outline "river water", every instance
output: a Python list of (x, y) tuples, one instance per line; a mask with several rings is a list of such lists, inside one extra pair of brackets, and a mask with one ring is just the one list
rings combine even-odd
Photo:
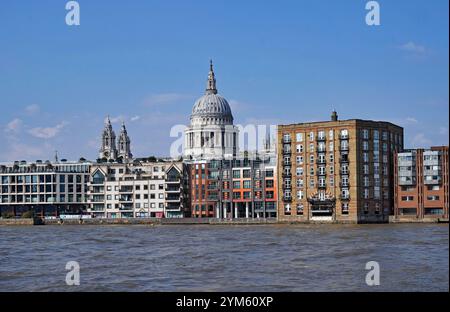
[[(0, 227), (0, 291), (449, 291), (449, 225), (427, 224), (393, 224), (387, 225), (254, 225), (248, 226), (208, 225), (124, 226), (42, 226)], [(377, 261), (380, 266), (380, 285), (369, 287), (364, 280), (368, 271), (364, 268), (368, 261)], [(68, 270), (64, 267), (68, 261), (77, 261), (80, 266), (80, 286), (67, 286), (65, 281)]]

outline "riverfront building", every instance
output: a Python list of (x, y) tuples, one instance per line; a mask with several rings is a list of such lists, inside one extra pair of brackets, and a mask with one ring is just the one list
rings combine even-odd
[(407, 221), (449, 219), (449, 150), (448, 146), (440, 146), (427, 149), (418, 149), (406, 150), (395, 155), (395, 184), (394, 188), (395, 196), (395, 200), (394, 204), (395, 210), (394, 219), (398, 221)]
[(32, 211), (35, 215), (46, 216), (58, 216), (61, 214), (79, 214), (86, 210), (87, 206), (86, 202), (90, 172), (91, 163), (83, 160), (76, 162), (69, 162), (65, 160), (60, 161), (56, 158), (54, 162), (37, 160), (36, 162), (17, 161), (13, 163), (0, 165), (0, 216), (19, 216), (28, 211)]
[(91, 165), (88, 187), (88, 212), (96, 217), (116, 218), (129, 217), (179, 218), (186, 216), (186, 205), (187, 197), (185, 193), (184, 164), (178, 161), (158, 161), (152, 162), (135, 160), (131, 163), (99, 163)]
[(394, 196), (393, 189), (394, 172), (393, 174), (394, 154), (403, 149), (403, 128), (388, 122), (371, 121), (355, 119), (349, 120), (338, 120), (337, 112), (333, 112), (331, 121), (303, 123), (288, 125), (279, 125), (278, 130), (278, 217), (279, 221), (291, 221), (306, 222), (310, 221), (341, 222), (386, 222), (393, 211)]
[(189, 163), (188, 167), (189, 177), (189, 186), (191, 202), (191, 217), (239, 218), (257, 219), (262, 218), (275, 218), (277, 207), (277, 175), (275, 154), (264, 154), (253, 157), (248, 157), (229, 159), (196, 161)]

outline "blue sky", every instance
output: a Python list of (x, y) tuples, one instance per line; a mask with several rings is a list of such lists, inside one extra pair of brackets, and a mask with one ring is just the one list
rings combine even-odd
[(449, 134), (449, 41), (448, 0), (417, 1), (411, 0), (381, 1), (381, 26), (368, 27), (365, 23), (365, 0), (330, 1), (287, 1), (145, 1), (79, 0), (81, 11), (81, 25), (68, 27), (65, 23), (65, 0), (2, 0), (0, 6), (0, 161), (50, 159), (57, 149), (62, 158), (77, 159), (82, 156), (92, 159), (97, 157), (100, 136), (105, 116), (110, 115), (118, 132), (121, 118), (126, 121), (135, 156), (167, 155), (173, 139), (168, 134), (173, 125), (188, 123), (193, 102), (204, 93), (210, 57), (214, 60), (219, 92), (229, 100), (237, 124), (274, 124), (326, 120), (334, 107), (342, 119), (355, 118), (391, 121), (405, 127), (405, 147), (412, 147), (448, 144)]

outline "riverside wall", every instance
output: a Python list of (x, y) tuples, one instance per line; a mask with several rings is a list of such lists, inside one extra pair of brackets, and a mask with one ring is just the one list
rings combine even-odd
[[(275, 218), (267, 219), (228, 219), (206, 218), (100, 218), (76, 219), (52, 219), (30, 218), (8, 218), (6, 219), (0, 218), (0, 226), (20, 226), (43, 225), (148, 225), (152, 226), (157, 225), (252, 225), (275, 224), (355, 224), (354, 222), (342, 222), (336, 221), (330, 222), (312, 221), (293, 222), (279, 221)], [(404, 218), (395, 218), (393, 216), (389, 218), (389, 224), (408, 223), (448, 223), (449, 219), (432, 218), (426, 219)]]

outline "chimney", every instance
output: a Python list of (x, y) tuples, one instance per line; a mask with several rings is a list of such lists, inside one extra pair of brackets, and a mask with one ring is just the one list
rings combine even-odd
[(336, 111), (333, 111), (331, 115), (331, 121), (338, 121), (338, 116)]

